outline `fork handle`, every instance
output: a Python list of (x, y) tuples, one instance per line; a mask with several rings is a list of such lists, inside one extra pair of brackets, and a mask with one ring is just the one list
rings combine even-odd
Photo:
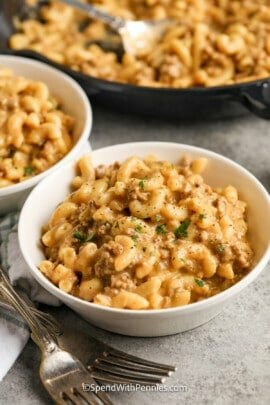
[(79, 9), (85, 12), (94, 19), (97, 20), (101, 21), (110, 27), (114, 30), (117, 31), (125, 25), (125, 20), (121, 18), (113, 16), (92, 5), (88, 3), (82, 3), (77, 0), (60, 0), (60, 2), (64, 3), (71, 6), (72, 7)]
[(31, 306), (27, 304), (23, 298), (19, 296), (11, 284), (5, 272), (0, 268), (0, 293), (3, 298), (21, 315), (28, 325), (31, 332), (31, 336), (34, 341), (39, 347), (43, 354), (52, 352), (58, 349), (57, 340), (56, 334), (52, 330), (48, 330), (39, 320), (32, 310)]

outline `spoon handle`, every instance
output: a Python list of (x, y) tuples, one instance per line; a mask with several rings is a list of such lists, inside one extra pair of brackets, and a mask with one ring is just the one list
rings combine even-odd
[(114, 30), (117, 31), (125, 25), (125, 21), (121, 18), (113, 16), (103, 11), (98, 8), (86, 3), (81, 3), (80, 1), (76, 0), (60, 0), (60, 2), (64, 3), (71, 6), (72, 7), (79, 9), (85, 12), (91, 17), (94, 19), (101, 21), (107, 25)]

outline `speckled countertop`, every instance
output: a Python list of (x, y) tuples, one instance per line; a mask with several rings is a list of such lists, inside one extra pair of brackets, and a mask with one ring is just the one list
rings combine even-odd
[[(269, 264), (257, 281), (247, 288), (217, 317), (207, 324), (188, 332), (163, 338), (136, 338), (124, 337), (100, 330), (86, 323), (65, 307), (55, 309), (45, 308), (66, 324), (77, 325), (114, 346), (146, 358), (178, 365), (178, 371), (167, 381), (167, 385), (180, 385), (188, 387), (185, 392), (171, 393), (157, 392), (147, 393), (143, 392), (114, 394), (112, 396), (116, 404), (145, 405), (155, 404), (214, 405), (265, 405), (270, 403), (270, 296), (269, 292), (270, 280)], [(132, 141), (152, 140), (180, 142), (208, 148), (233, 159), (244, 166), (259, 178), (270, 191), (270, 123), (251, 116), (244, 117), (232, 120), (187, 124), (176, 122), (157, 121), (153, 119), (125, 116), (109, 112), (100, 108), (95, 108), (94, 113), (95, 120), (91, 141), (94, 149), (107, 145)], [(33, 343), (29, 342), (18, 360), (0, 385), (0, 405), (23, 405), (52, 404), (41, 385), (38, 375), (39, 353)]]

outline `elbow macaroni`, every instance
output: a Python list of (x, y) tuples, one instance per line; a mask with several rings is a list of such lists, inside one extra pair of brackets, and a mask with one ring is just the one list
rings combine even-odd
[[(233, 186), (229, 185), (223, 189), (213, 189), (205, 183), (201, 174), (207, 165), (207, 160), (202, 158), (192, 160), (184, 156), (177, 166), (151, 157), (142, 158), (133, 157), (120, 164), (116, 164), (94, 168), (89, 157), (85, 156), (80, 159), (77, 165), (77, 180), (73, 186), (74, 191), (56, 208), (44, 230), (42, 238), (46, 259), (40, 263), (39, 268), (44, 275), (62, 290), (80, 298), (97, 304), (119, 308), (136, 309), (157, 309), (185, 305), (214, 295), (240, 280), (249, 270), (252, 263), (253, 253), (247, 238), (247, 225), (245, 215), (245, 203), (239, 200), (237, 191)], [(181, 179), (173, 182), (172, 178)]]
[(88, 1), (115, 15), (132, 20), (141, 19), (156, 19), (171, 18), (172, 25), (158, 43), (153, 50), (136, 57), (126, 54), (119, 61), (115, 53), (104, 51), (100, 45), (100, 41), (118, 43), (120, 38), (111, 34), (102, 22), (89, 20), (85, 14), (59, 2), (51, 2), (41, 9), (40, 21), (32, 19), (16, 22), (15, 27), (17, 31), (10, 39), (10, 48), (15, 49), (31, 49), (44, 55), (58, 63), (66, 65), (73, 69), (98, 78), (143, 86), (183, 88), (194, 86), (218, 86), (262, 78), (270, 75), (270, 41), (269, 37), (270, 21), (270, 6), (267, 0), (118, 0), (80, 0), (84, 2)]
[(21, 77), (14, 76), (10, 70), (0, 67), (0, 188), (18, 183), (42, 172), (53, 165), (69, 152), (73, 144), (73, 137), (74, 119), (63, 112), (60, 107), (59, 103), (50, 93), (46, 84)]

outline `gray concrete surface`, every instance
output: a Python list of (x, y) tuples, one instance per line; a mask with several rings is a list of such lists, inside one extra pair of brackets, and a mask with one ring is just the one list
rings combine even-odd
[[(100, 330), (86, 323), (65, 307), (49, 310), (66, 324), (82, 328), (116, 347), (147, 358), (158, 361), (176, 364), (179, 370), (167, 381), (167, 386), (180, 385), (188, 387), (186, 392), (153, 392), (119, 393), (111, 395), (117, 404), (144, 405), (156, 404), (185, 405), (264, 405), (270, 403), (270, 363), (269, 359), (270, 339), (270, 296), (269, 292), (270, 278), (269, 264), (258, 280), (241, 293), (234, 301), (227, 306), (223, 313), (207, 324), (189, 332), (162, 338), (134, 338), (124, 337)], [(251, 116), (222, 122), (222, 121), (187, 124), (118, 115), (96, 107), (94, 126), (92, 136), (92, 144), (94, 149), (107, 145), (131, 141), (149, 140), (172, 141), (205, 147), (222, 154), (237, 161), (257, 176), (270, 191), (270, 165), (269, 161), (270, 143), (270, 123)], [(39, 381), (38, 372), (39, 354), (33, 343), (29, 342), (17, 362), (0, 385), (0, 405), (23, 405), (52, 404)]]

